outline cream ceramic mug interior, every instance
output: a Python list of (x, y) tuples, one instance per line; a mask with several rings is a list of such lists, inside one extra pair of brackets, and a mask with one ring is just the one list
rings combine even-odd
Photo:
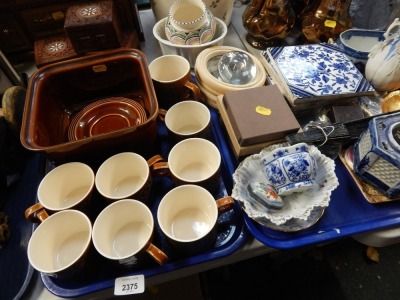
[[(94, 186), (95, 178), (94, 171), (86, 164), (79, 162), (69, 162), (56, 167), (46, 174), (46, 175), (40, 182), (37, 193), (38, 201), (37, 203), (25, 210), (25, 217), (29, 220), (34, 221), (41, 220), (42, 216), (46, 217), (47, 213), (52, 213), (67, 209), (74, 209), (83, 210), (87, 209), (88, 203), (90, 200)], [(43, 215), (46, 210), (47, 212)]]
[(190, 81), (191, 74), (189, 61), (184, 57), (177, 55), (163, 55), (153, 60), (148, 66), (160, 108), (167, 109), (177, 102), (188, 99), (192, 99), (197, 101), (201, 101), (201, 93), (199, 87)]
[(75, 210), (64, 210), (55, 213), (50, 216), (44, 213), (43, 221), (36, 229), (33, 233), (29, 241), (27, 249), (28, 257), (30, 263), (37, 271), (59, 278), (69, 278), (76, 276), (76, 272), (82, 269), (87, 259), (87, 255), (91, 243), (92, 225), (88, 217), (82, 212)]
[(141, 155), (133, 152), (121, 152), (110, 157), (101, 164), (96, 173), (95, 181), (95, 185), (99, 193), (109, 202), (113, 202), (121, 199), (132, 198), (145, 202), (148, 200), (152, 182), (152, 165), (158, 161), (163, 160), (161, 156), (156, 155), (146, 161)]
[(160, 162), (155, 164), (154, 167), (159, 172), (163, 171), (168, 170), (169, 174), (177, 187), (186, 184), (193, 184), (201, 186), (211, 192), (215, 192), (219, 186), (220, 180), (220, 175), (221, 155), (218, 148), (209, 140), (201, 138), (188, 138), (179, 142), (173, 146), (169, 153), (167, 162)]
[(201, 102), (191, 100), (187, 100), (175, 104), (167, 110), (160, 111), (160, 118), (164, 121), (170, 136), (173, 141), (177, 142), (187, 138), (193, 138), (193, 137), (209, 139), (211, 135), (210, 129), (211, 117), (209, 108)]
[(95, 221), (93, 227), (92, 239), (95, 248), (101, 255), (111, 261), (116, 265), (123, 267), (131, 267), (137, 264), (142, 260), (141, 256), (148, 254), (160, 265), (164, 264), (168, 259), (167, 255), (153, 244), (152, 240), (154, 229), (154, 220), (151, 211), (146, 205), (139, 201), (131, 199), (123, 199), (110, 204), (100, 212)]
[(227, 196), (217, 200), (205, 189), (196, 185), (182, 185), (171, 190), (163, 197), (158, 207), (157, 214), (157, 219), (162, 231), (167, 237), (173, 247), (186, 254), (193, 254), (201, 252), (211, 247), (216, 240), (217, 228), (217, 221), (219, 214), (231, 208), (234, 203), (233, 197)]

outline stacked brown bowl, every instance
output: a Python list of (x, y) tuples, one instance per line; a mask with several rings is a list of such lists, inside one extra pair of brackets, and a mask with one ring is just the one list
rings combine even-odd
[(70, 124), (68, 132), (68, 140), (73, 141), (119, 130), (140, 125), (147, 120), (146, 112), (139, 102), (128, 98), (120, 97), (112, 97), (96, 101), (86, 106), (74, 116)]

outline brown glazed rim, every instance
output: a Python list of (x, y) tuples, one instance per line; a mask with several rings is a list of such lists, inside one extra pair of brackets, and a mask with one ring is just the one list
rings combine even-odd
[(72, 120), (69, 127), (68, 132), (68, 137), (70, 141), (82, 139), (77, 136), (76, 129), (77, 125), (85, 114), (97, 108), (104, 104), (114, 103), (124, 103), (134, 108), (138, 114), (138, 118), (141, 124), (145, 122), (147, 118), (146, 113), (143, 107), (139, 103), (132, 99), (121, 97), (111, 97), (103, 99), (94, 102), (84, 107)]

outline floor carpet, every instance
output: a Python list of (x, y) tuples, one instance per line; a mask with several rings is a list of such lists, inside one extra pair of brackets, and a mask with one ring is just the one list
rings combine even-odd
[(368, 247), (349, 238), (316, 248), (274, 252), (266, 255), (205, 272), (200, 274), (204, 299), (208, 300), (241, 299), (335, 299), (357, 300), (362, 299), (400, 299), (400, 245), (394, 245), (381, 248), (372, 248), (372, 255), (367, 253)]

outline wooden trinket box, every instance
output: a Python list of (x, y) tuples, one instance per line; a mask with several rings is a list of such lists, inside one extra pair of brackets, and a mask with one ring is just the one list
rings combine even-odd
[(116, 11), (112, 0), (99, 1), (87, 2), (74, 5), (68, 8), (64, 25), (64, 29), (74, 48), (77, 53), (81, 54), (94, 51), (120, 47), (122, 38), (121, 36), (120, 27)]
[(75, 51), (70, 41), (67, 36), (63, 35), (54, 37), (37, 40), (34, 42), (34, 46), (35, 64), (38, 68), (48, 64), (58, 62), (64, 60), (74, 58), (79, 56)]

